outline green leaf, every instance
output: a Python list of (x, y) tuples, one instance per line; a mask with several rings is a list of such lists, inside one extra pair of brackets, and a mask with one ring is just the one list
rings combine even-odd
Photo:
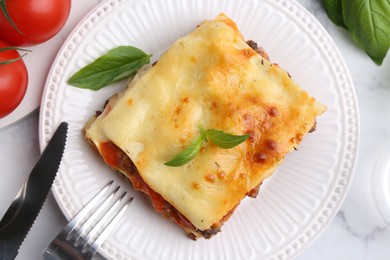
[(322, 0), (323, 5), (329, 18), (335, 25), (340, 26), (341, 26), (347, 29), (346, 25), (345, 25), (343, 16), (342, 11), (342, 0)]
[(247, 135), (235, 135), (227, 134), (220, 130), (213, 129), (209, 129), (205, 130), (202, 128), (200, 128), (200, 136), (194, 141), (184, 150), (171, 160), (163, 164), (169, 166), (173, 166), (177, 167), (185, 164), (192, 160), (199, 152), (204, 142), (209, 140), (218, 146), (222, 148), (227, 149), (234, 147), (243, 142), (249, 138), (249, 134)]
[(222, 148), (227, 149), (234, 147), (240, 144), (249, 138), (249, 134), (245, 135), (235, 135), (224, 133), (223, 131), (214, 129), (207, 129), (205, 132), (206, 137), (213, 142), (213, 143)]
[(174, 166), (176, 167), (181, 166), (187, 163), (193, 159), (199, 152), (205, 139), (205, 136), (201, 134), (198, 138), (194, 141), (184, 150), (171, 160), (165, 163), (164, 164), (168, 166)]
[(367, 53), (371, 57), (373, 61), (379, 65), (381, 65), (388, 51), (390, 44), (390, 0), (342, 0), (342, 10), (345, 24), (348, 28), (352, 35), (352, 37)]
[(98, 90), (106, 86), (129, 77), (135, 74), (139, 68), (150, 62), (151, 55), (146, 54), (141, 50), (131, 46), (119, 46), (109, 51), (104, 55), (100, 57), (90, 64), (83, 68), (72, 76), (68, 81), (68, 84), (76, 87), (94, 90)]
[(390, 44), (390, 0), (322, 0), (325, 9), (330, 20), (337, 25), (342, 26), (351, 32), (353, 40), (371, 57), (373, 61), (379, 65), (381, 65), (387, 54)]

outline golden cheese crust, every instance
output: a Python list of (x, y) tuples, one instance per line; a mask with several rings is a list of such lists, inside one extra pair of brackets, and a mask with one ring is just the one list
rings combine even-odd
[[(222, 13), (213, 20), (206, 21), (189, 34), (179, 39), (162, 55), (157, 63), (137, 75), (129, 84), (126, 90), (108, 104), (102, 114), (86, 128), (86, 137), (101, 151), (102, 144), (112, 142), (118, 147), (131, 159), (143, 181), (194, 225), (199, 231), (206, 230), (217, 224), (252, 190), (260, 185), (282, 162), (285, 155), (296, 148), (315, 123), (316, 117), (327, 109), (296, 84), (287, 72), (261, 56), (245, 42), (235, 23)], [(235, 135), (250, 134), (248, 140), (232, 149), (223, 149), (209, 142), (195, 159), (180, 167), (170, 167), (163, 164), (185, 148), (199, 136), (199, 127), (219, 129)]]

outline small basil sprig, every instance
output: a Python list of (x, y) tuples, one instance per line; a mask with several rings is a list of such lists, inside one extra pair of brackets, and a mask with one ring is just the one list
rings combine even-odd
[(222, 148), (227, 149), (232, 148), (240, 144), (246, 140), (249, 136), (249, 134), (245, 135), (233, 135), (222, 132), (224, 131), (212, 129), (207, 129), (207, 130), (203, 132), (207, 139), (211, 140), (213, 143)]
[(235, 135), (224, 133), (223, 131), (214, 129), (209, 129), (205, 130), (201, 128), (200, 131), (200, 136), (194, 141), (184, 150), (177, 155), (172, 159), (164, 164), (168, 166), (172, 166), (176, 167), (181, 166), (187, 163), (193, 159), (199, 152), (204, 142), (209, 140), (221, 148), (228, 149), (237, 146), (249, 138), (249, 134), (245, 135)]
[(139, 49), (131, 46), (120, 46), (108, 51), (107, 53), (100, 57), (90, 64), (86, 66), (76, 73), (68, 80), (68, 84), (76, 87), (94, 90), (98, 90), (106, 86), (129, 77), (135, 74), (137, 70), (146, 64), (150, 63), (150, 58), (151, 56)]
[(198, 138), (189, 145), (186, 149), (181, 152), (171, 160), (165, 163), (164, 164), (168, 166), (181, 166), (187, 163), (193, 159), (199, 152), (205, 139), (204, 135), (201, 134)]

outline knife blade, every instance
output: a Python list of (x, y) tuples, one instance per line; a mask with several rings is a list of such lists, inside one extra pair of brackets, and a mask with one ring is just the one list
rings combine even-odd
[(68, 126), (67, 122), (62, 122), (59, 126), (31, 172), (28, 178), (19, 191), (0, 222), (0, 259), (14, 259), (18, 252), (20, 246), (29, 231), (37, 216), (44, 202), (51, 187), (59, 167), (62, 157), (65, 145)]

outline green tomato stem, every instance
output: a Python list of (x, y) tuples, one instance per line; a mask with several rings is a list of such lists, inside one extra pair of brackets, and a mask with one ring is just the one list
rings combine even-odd
[(19, 30), (19, 29), (13, 21), (8, 12), (6, 5), (6, 0), (0, 0), (0, 8), (3, 13), (5, 17), (10, 23), (15, 30), (19, 33), (23, 35), (25, 35), (26, 34)]

